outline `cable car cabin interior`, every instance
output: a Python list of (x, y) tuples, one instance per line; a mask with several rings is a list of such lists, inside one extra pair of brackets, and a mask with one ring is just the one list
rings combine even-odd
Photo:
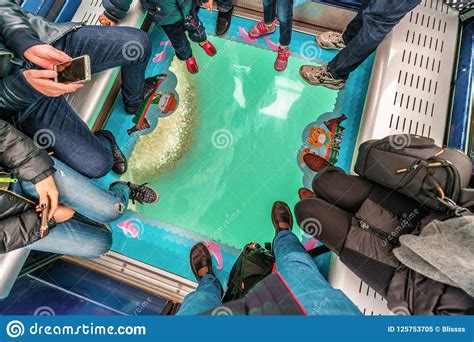
[[(152, 205), (132, 204), (120, 219), (112, 223), (113, 243), (111, 251), (97, 259), (83, 259), (20, 249), (0, 256), (2, 280), (0, 315), (173, 315), (187, 294), (195, 290), (197, 284), (189, 266), (189, 251), (196, 242), (205, 241), (213, 257), (218, 278), (225, 284), (233, 264), (245, 244), (254, 241), (264, 245), (272, 240), (273, 234), (268, 209), (277, 198), (293, 205), (297, 202), (297, 189), (310, 186), (314, 173), (303, 162), (303, 155), (314, 152), (348, 172), (352, 171), (357, 148), (362, 142), (396, 133), (409, 133), (433, 138), (437, 144), (456, 147), (473, 156), (471, 126), (472, 117), (474, 36), (473, 11), (459, 11), (440, 0), (424, 0), (399, 23), (370, 57), (350, 75), (345, 87), (339, 90), (311, 86), (300, 78), (298, 69), (305, 64), (324, 65), (334, 57), (338, 51), (323, 50), (315, 43), (315, 35), (330, 30), (341, 32), (354, 17), (361, 1), (354, 0), (308, 1), (294, 7), (294, 25), (288, 67), (282, 73), (272, 69), (279, 40), (274, 35), (253, 39), (248, 31), (262, 16), (261, 2), (257, 0), (235, 0), (231, 27), (223, 37), (216, 37), (214, 30), (217, 13), (201, 9), (198, 13), (217, 52), (212, 58), (195, 45), (193, 49), (200, 73), (190, 74), (175, 53), (163, 30), (153, 24), (137, 0), (120, 25), (140, 28), (147, 32), (152, 42), (152, 55), (146, 70), (146, 77), (156, 76), (158, 83), (148, 107), (134, 116), (126, 113), (122, 101), (120, 73), (118, 67), (96, 74), (82, 89), (67, 96), (67, 100), (92, 130), (109, 129), (129, 161), (128, 171), (120, 176), (112, 172), (96, 182), (106, 185), (118, 180), (150, 184), (159, 191), (160, 201)], [(392, 314), (381, 296), (349, 270), (334, 254), (329, 252), (313, 258), (332, 287), (341, 289), (365, 315)], [(24, 0), (19, 3), (24, 10), (56, 22), (72, 21), (100, 26), (99, 16), (104, 10), (102, 1), (50, 1)], [(295, 227), (295, 232), (308, 250), (320, 245), (317, 240)], [(129, 54), (140, 53), (141, 46), (130, 46)]]

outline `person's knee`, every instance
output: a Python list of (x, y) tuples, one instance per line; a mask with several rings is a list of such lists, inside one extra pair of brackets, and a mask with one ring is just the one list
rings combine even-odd
[(123, 32), (122, 38), (124, 42), (123, 48), (123, 52), (126, 58), (138, 63), (142, 63), (147, 62), (151, 55), (152, 48), (150, 39), (147, 33), (141, 30), (137, 29), (127, 28), (127, 30)]
[(294, 211), (297, 223), (300, 227), (303, 223), (304, 222), (309, 220), (307, 219), (316, 219), (317, 215), (317, 205), (320, 200), (315, 198), (309, 198), (299, 201), (295, 206)]
[(89, 255), (90, 253), (90, 258), (96, 258), (101, 256), (105, 254), (111, 250), (113, 240), (112, 237), (112, 231), (107, 227), (108, 228), (103, 227), (97, 232), (100, 232), (97, 241), (92, 244), (91, 249)]

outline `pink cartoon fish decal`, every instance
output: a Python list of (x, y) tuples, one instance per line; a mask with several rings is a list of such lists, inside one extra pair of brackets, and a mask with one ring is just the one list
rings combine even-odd
[(307, 251), (314, 249), (317, 245), (318, 244), (318, 240), (317, 240), (313, 238), (304, 243), (304, 246)]
[(222, 252), (221, 254), (220, 248), (216, 242), (212, 241), (208, 240), (210, 241), (206, 241), (205, 244), (208, 248), (211, 253), (212, 256), (217, 260), (218, 264), (216, 268), (220, 271), (223, 267), (223, 261)]
[(244, 41), (251, 43), (256, 41), (256, 39), (251, 38), (248, 34), (243, 27), (239, 27), (239, 32), (242, 37)]
[(136, 223), (131, 220), (123, 220), (116, 225), (123, 231), (124, 235), (137, 239), (139, 239), (140, 235), (140, 228)]
[(167, 54), (165, 50), (164, 50), (161, 52), (156, 54), (152, 61), (153, 63), (157, 63), (162, 61), (166, 58)]
[(168, 41), (164, 41), (160, 42), (160, 46), (167, 46), (171, 45), (171, 43), (168, 39)]
[(279, 48), (279, 45), (274, 43), (275, 42), (272, 42), (268, 36), (265, 36), (264, 39), (269, 47), (273, 50), (273, 51), (278, 52)]

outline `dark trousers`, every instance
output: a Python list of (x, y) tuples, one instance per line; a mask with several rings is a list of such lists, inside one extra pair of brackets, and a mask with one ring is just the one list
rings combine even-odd
[(196, 3), (191, 10), (188, 16), (186, 16), (184, 20), (181, 20), (176, 23), (168, 25), (161, 25), (172, 44), (175, 50), (177, 58), (183, 61), (192, 57), (192, 50), (186, 34), (187, 31), (189, 37), (193, 42), (200, 43), (206, 41), (207, 37), (204, 26), (197, 14), (199, 8)]
[(333, 60), (328, 65), (329, 72), (337, 79), (347, 79), (350, 73), (353, 71), (369, 57), (392, 29), (404, 16), (419, 4), (422, 0), (364, 0), (362, 6), (357, 15), (350, 23), (347, 27), (344, 33), (343, 38), (347, 46), (339, 52)]
[[(89, 178), (99, 178), (111, 171), (113, 158), (111, 150), (111, 142), (103, 137), (95, 136), (62, 96), (55, 98), (41, 96), (39, 100), (22, 112), (13, 123), (40, 146), (54, 152), (55, 157)], [(72, 57), (76, 57), (87, 54), (91, 59), (92, 72), (97, 73), (115, 67), (121, 66), (123, 99), (126, 104), (132, 106), (140, 106), (143, 100), (143, 86), (146, 66), (151, 53), (151, 46), (147, 34), (140, 30), (123, 27), (86, 26), (78, 30), (71, 32), (55, 44), (57, 48), (65, 52)]]
[(217, 8), (219, 12), (227, 12), (232, 8), (233, 4), (233, 0), (217, 0)]
[(270, 24), (278, 17), (279, 22), (280, 26), (280, 39), (279, 41), (280, 45), (288, 46), (291, 41), (292, 30), (293, 24), (293, 0), (263, 0), (264, 15), (264, 19), (265, 23)]

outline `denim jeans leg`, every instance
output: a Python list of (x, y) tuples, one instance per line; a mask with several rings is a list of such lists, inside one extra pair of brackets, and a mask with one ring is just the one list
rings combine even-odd
[(62, 254), (84, 258), (96, 258), (106, 253), (110, 250), (112, 243), (112, 232), (106, 227), (79, 222), (74, 219), (71, 219), (65, 222), (59, 223), (56, 227), (52, 228), (46, 237), (26, 247), (27, 249), (53, 253)]
[(277, 15), (279, 20), (280, 26), (280, 45), (285, 46), (289, 46), (291, 42), (292, 31), (293, 25), (293, 0), (279, 0), (277, 4)]
[(232, 9), (233, 5), (233, 0), (218, 0), (217, 3), (217, 8), (219, 12), (227, 12)]
[(176, 57), (183, 62), (193, 56), (192, 51), (188, 38), (186, 36), (186, 31), (184, 25), (184, 19), (176, 23), (168, 25), (163, 25), (161, 26), (165, 32), (175, 50)]
[(371, 0), (363, 0), (360, 8), (353, 20), (349, 23), (345, 30), (343, 34), (343, 39), (346, 45), (348, 44), (359, 31), (362, 26), (363, 22), (362, 15), (362, 11), (369, 5), (370, 1)]
[(68, 103), (64, 97), (61, 96), (53, 98), (45, 97), (41, 99), (21, 113), (15, 123), (16, 127), (34, 140), (37, 145), (49, 151), (53, 151), (55, 157), (68, 165), (75, 170), (89, 178), (99, 178), (104, 176), (111, 170), (113, 162), (113, 155), (105, 142), (96, 137)]
[(276, 266), (278, 271), (282, 276), (290, 289), (305, 309), (308, 315), (360, 315), (361, 313), (353, 303), (339, 290), (332, 288), (325, 278), (321, 274), (316, 265), (301, 243), (295, 235), (288, 231), (282, 231), (274, 238), (273, 247), (276, 259)]
[(345, 48), (340, 51), (336, 56), (328, 65), (328, 70), (335, 78), (342, 79), (347, 79), (350, 73), (353, 71), (369, 57), (392, 29), (404, 16), (419, 4), (421, 0), (408, 0), (404, 1), (384, 0), (371, 0), (368, 6), (362, 12), (362, 26), (357, 34), (350, 41)]
[(56, 47), (62, 50), (72, 57), (78, 57), (86, 54), (90, 56), (91, 62), (92, 72), (97, 73), (115, 67), (121, 67), (123, 100), (126, 105), (132, 107), (139, 107), (143, 101), (143, 90), (146, 68), (151, 55), (151, 43), (147, 34), (143, 31), (129, 27), (85, 26), (68, 34), (56, 44)]
[(267, 24), (272, 24), (276, 17), (276, 0), (263, 0), (263, 4), (264, 22)]
[[(60, 195), (60, 203), (72, 208), (80, 214), (94, 221), (102, 223), (109, 223), (121, 217), (127, 208), (129, 199), (130, 191), (127, 185), (121, 184), (116, 184), (109, 190), (104, 189), (94, 181), (82, 175), (65, 164), (55, 159), (55, 167), (57, 171), (53, 176)], [(38, 198), (34, 185), (30, 182), (23, 181), (21, 184), (22, 191), (30, 198)]]
[(179, 310), (176, 315), (198, 315), (214, 308), (215, 307), (222, 305), (222, 288), (217, 277), (210, 275), (204, 275), (199, 283), (197, 290), (187, 295), (184, 300)]
[(203, 42), (207, 40), (207, 36), (205, 31), (205, 27), (197, 14), (199, 7), (195, 7), (193, 6), (188, 16), (186, 16), (184, 23), (185, 28), (188, 33), (190, 39), (194, 42), (199, 43)]

